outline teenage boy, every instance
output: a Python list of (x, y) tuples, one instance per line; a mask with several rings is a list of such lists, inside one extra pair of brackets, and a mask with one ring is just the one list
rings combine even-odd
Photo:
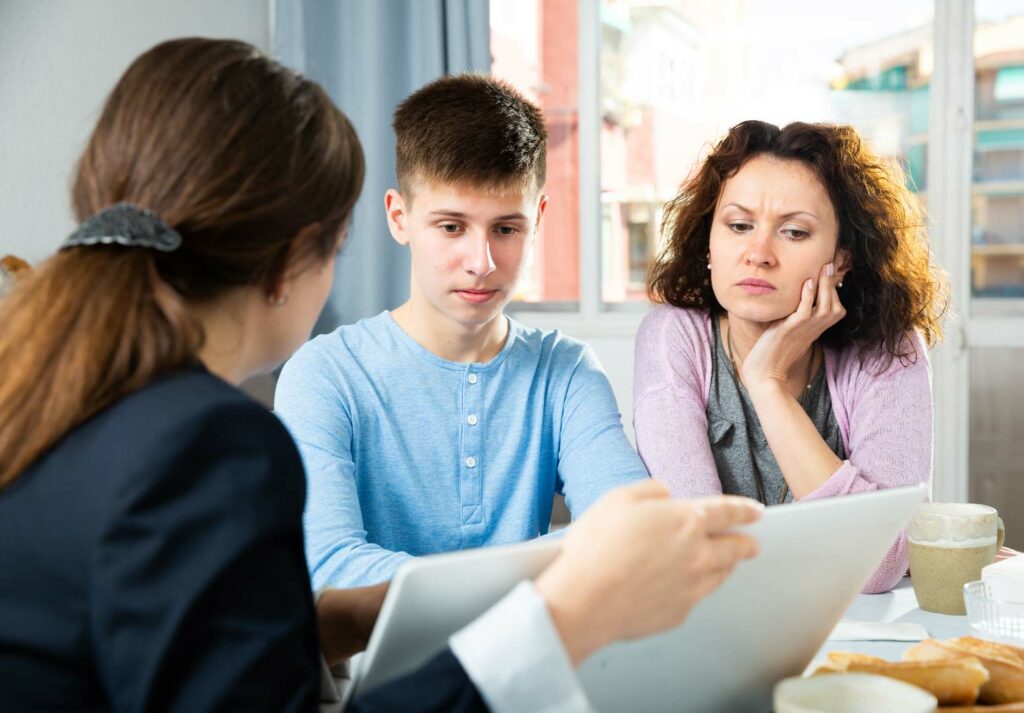
[(399, 307), (311, 340), (288, 362), (279, 381), (274, 405), (298, 443), (307, 470), (306, 551), (314, 587), (367, 585), (390, 579), (399, 565), (411, 556), (521, 541), (547, 533), (554, 493), (561, 492), (575, 517), (610, 489), (648, 476), (625, 437), (611, 387), (590, 348), (557, 332), (527, 328), (502, 314), (527, 269), (528, 256), (544, 212), (546, 132), (540, 110), (504, 82), (478, 74), (442, 78), (413, 93), (395, 112), (397, 190), (388, 190), (384, 200), (391, 236), (411, 251), (410, 299)]

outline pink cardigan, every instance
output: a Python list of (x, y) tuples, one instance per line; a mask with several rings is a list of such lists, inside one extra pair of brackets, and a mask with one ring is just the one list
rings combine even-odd
[[(663, 481), (675, 497), (703, 497), (722, 493), (707, 434), (707, 404), (711, 381), (713, 339), (710, 318), (705, 311), (662, 305), (651, 311), (642, 321), (635, 343), (634, 397), (634, 425), (638, 450), (652, 477)], [(825, 372), (834, 411), (848, 457), (820, 488), (803, 499), (824, 498), (871, 490), (931, 482), (933, 426), (930, 368), (924, 343), (916, 333), (912, 336), (918, 356), (915, 362), (904, 365), (898, 358), (879, 374), (880, 354), (869, 356), (862, 365), (855, 349), (825, 350)], [(892, 589), (908, 570), (908, 559), (905, 532), (895, 542), (863, 591), (874, 594)]]

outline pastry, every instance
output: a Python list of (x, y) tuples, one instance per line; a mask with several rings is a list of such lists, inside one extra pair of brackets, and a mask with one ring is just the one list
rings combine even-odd
[(904, 661), (921, 661), (951, 659), (976, 658), (989, 671), (989, 679), (981, 688), (979, 699), (982, 703), (999, 704), (1024, 702), (1024, 649), (972, 637), (960, 638), (940, 641), (932, 639), (926, 640), (908, 649), (904, 655)]
[(833, 652), (828, 655), (828, 663), (816, 670), (814, 674), (850, 672), (877, 674), (903, 681), (927, 690), (937, 698), (940, 705), (972, 705), (978, 698), (981, 686), (990, 679), (988, 672), (978, 659), (968, 656), (958, 656), (941, 659), (889, 662), (879, 658), (857, 654)]

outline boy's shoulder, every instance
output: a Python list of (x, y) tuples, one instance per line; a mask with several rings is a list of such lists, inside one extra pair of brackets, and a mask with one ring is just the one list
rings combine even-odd
[(278, 379), (276, 393), (278, 399), (295, 390), (307, 392), (311, 389), (320, 390), (329, 385), (341, 388), (355, 388), (362, 379), (373, 377), (397, 364), (397, 360), (388, 356), (396, 353), (397, 341), (386, 321), (391, 319), (387, 311), (375, 316), (365, 318), (355, 323), (341, 326), (331, 332), (318, 335), (301, 346), (285, 363)]
[(541, 360), (549, 361), (557, 365), (567, 364), (574, 365), (592, 353), (592, 349), (587, 343), (567, 335), (557, 329), (545, 329), (525, 325), (509, 317), (510, 326), (514, 332), (517, 347)]
[(288, 362), (303, 363), (307, 366), (312, 366), (312, 362), (343, 362), (353, 358), (357, 359), (367, 352), (378, 354), (383, 350), (389, 350), (389, 344), (395, 342), (386, 322), (391, 319), (387, 311), (374, 316), (364, 318), (352, 324), (341, 325), (332, 331), (318, 335), (301, 346)]

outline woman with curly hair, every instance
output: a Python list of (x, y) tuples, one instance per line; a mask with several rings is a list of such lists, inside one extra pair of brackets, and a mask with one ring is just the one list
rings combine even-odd
[[(674, 496), (687, 498), (722, 493), (746, 495), (768, 505), (930, 482), (932, 466), (932, 402), (926, 346), (939, 340), (948, 289), (942, 272), (932, 263), (922, 216), (900, 173), (872, 154), (851, 126), (793, 123), (783, 127), (751, 120), (732, 128), (668, 204), (664, 224), (666, 242), (649, 275), (649, 293), (661, 305), (646, 316), (637, 335), (634, 389), (634, 422), (638, 449), (652, 477), (665, 482)], [(906, 537), (901, 535), (865, 589), (871, 593), (891, 589), (907, 571)]]

